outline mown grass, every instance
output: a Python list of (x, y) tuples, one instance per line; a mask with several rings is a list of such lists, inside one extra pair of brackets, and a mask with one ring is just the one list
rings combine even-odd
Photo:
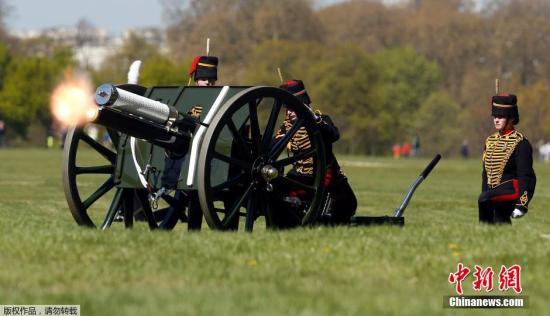
[[(156, 314), (189, 315), (332, 315), (397, 314), (401, 315), (480, 314), (525, 314), (540, 315), (548, 313), (550, 292), (550, 213), (550, 165), (539, 164), (535, 167), (538, 177), (537, 191), (527, 216), (514, 222), (513, 227), (487, 227), (478, 224), (476, 199), (480, 188), (480, 160), (444, 160), (420, 187), (405, 213), (407, 227), (335, 228), (324, 227), (272, 232), (258, 229), (253, 233), (223, 233), (207, 230), (189, 234), (180, 224), (174, 232), (151, 232), (142, 224), (129, 231), (116, 227), (108, 231), (82, 229), (75, 224), (67, 208), (61, 184), (61, 153), (55, 150), (0, 150), (0, 304), (80, 304), (84, 315), (151, 315)], [(447, 282), (448, 275), (455, 270), (459, 261), (473, 269), (474, 264), (493, 267), (497, 275), (501, 265), (521, 264), (523, 295), (529, 296), (530, 308), (521, 310), (452, 310), (443, 308), (443, 295), (454, 295), (454, 287)], [(427, 159), (395, 161), (379, 158), (342, 157), (343, 164), (359, 199), (359, 213), (363, 215), (391, 215), (411, 182), (427, 163)], [(471, 285), (473, 277), (469, 276), (464, 284), (465, 294), (475, 294)], [(515, 293), (498, 291), (498, 277), (496, 274), (494, 295)]]

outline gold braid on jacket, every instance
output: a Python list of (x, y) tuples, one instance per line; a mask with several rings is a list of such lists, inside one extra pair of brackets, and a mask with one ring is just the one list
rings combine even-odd
[(524, 137), (521, 133), (514, 131), (506, 135), (500, 135), (498, 132), (488, 137), (485, 143), (485, 149), (483, 155), (483, 160), (486, 172), (487, 172), (487, 184), (489, 188), (494, 188), (501, 184), (504, 169), (511, 155), (518, 144)]
[[(291, 139), (287, 145), (287, 149), (295, 154), (300, 152), (311, 148), (310, 138), (305, 128), (302, 125)], [(313, 175), (313, 157), (309, 157), (309, 158), (297, 161), (294, 165), (295, 171), (300, 174), (309, 176)], [(284, 136), (288, 130), (290, 130), (293, 124), (293, 120), (286, 118), (283, 123), (281, 127), (276, 134), (276, 138), (280, 138)]]

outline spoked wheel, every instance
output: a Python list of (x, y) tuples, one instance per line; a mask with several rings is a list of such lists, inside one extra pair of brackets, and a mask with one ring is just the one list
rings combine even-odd
[(188, 193), (181, 190), (177, 190), (171, 193), (162, 195), (158, 201), (164, 203), (164, 207), (153, 209), (151, 204), (158, 204), (158, 202), (150, 202), (148, 194), (146, 190), (135, 190), (138, 204), (141, 209), (136, 210), (138, 214), (134, 213), (136, 219), (140, 221), (147, 221), (152, 230), (156, 228), (170, 230), (174, 228), (179, 220), (188, 224), (188, 230), (200, 230), (202, 222), (202, 212), (199, 207), (195, 192)]
[[(117, 156), (117, 149), (119, 136), (117, 132), (108, 131), (111, 139), (110, 143), (103, 144), (91, 137), (85, 130), (90, 128), (91, 124), (83, 128), (73, 128), (68, 131), (64, 146), (63, 181), (65, 194), (72, 216), (79, 225), (92, 227), (109, 228), (113, 222), (123, 222), (125, 227), (132, 227), (136, 218), (147, 222), (150, 228), (172, 229), (181, 217), (190, 200), (181, 192), (176, 190), (174, 194), (162, 196), (166, 206), (157, 213), (152, 210), (146, 189), (122, 188), (116, 186), (114, 173)], [(196, 220), (190, 224), (190, 228), (197, 228)]]
[[(267, 228), (287, 227), (290, 221), (291, 226), (312, 224), (317, 218), (320, 211), (324, 193), (322, 182), (325, 169), (325, 152), (322, 137), (311, 111), (295, 97), (283, 90), (271, 87), (253, 87), (240, 92), (225, 103), (214, 117), (206, 132), (201, 144), (198, 164), (197, 181), (200, 204), (207, 222), (210, 228), (224, 230), (235, 229), (235, 223), (241, 217), (245, 218), (245, 231), (252, 231), (255, 220), (264, 215)], [(299, 181), (289, 173), (285, 173), (297, 163), (310, 160), (308, 181)], [(290, 191), (301, 191), (303, 199), (300, 204), (291, 206), (286, 202)], [(294, 155), (286, 150), (291, 142), (300, 144), (305, 149)], [(295, 113), (291, 120), (284, 121), (287, 110)]]
[(137, 191), (140, 196), (137, 197), (141, 207), (145, 204), (148, 209), (143, 208), (135, 217), (139, 220), (149, 222), (150, 227), (168, 230), (173, 229), (179, 221), (186, 223), (190, 231), (201, 229), (203, 215), (198, 200), (196, 191), (186, 192), (180, 190), (176, 190), (170, 193), (163, 194), (158, 201), (165, 205), (162, 207), (152, 209), (150, 204), (157, 204), (159, 202), (149, 203), (147, 191), (143, 190)]
[[(66, 135), (64, 148), (63, 177), (64, 189), (69, 208), (76, 222), (80, 225), (94, 227), (99, 225), (103, 228), (109, 227), (124, 203), (125, 211), (133, 200), (133, 191), (115, 188), (114, 173), (117, 156), (116, 149), (118, 142), (118, 136), (117, 132), (110, 133), (112, 142), (110, 146), (106, 144), (102, 144), (86, 133), (85, 128), (71, 128)], [(102, 216), (90, 212), (94, 205), (100, 205), (103, 209), (107, 208), (107, 212)], [(126, 227), (132, 225), (131, 220), (125, 220)], [(91, 124), (87, 128), (98, 128)], [(110, 205), (105, 204), (107, 200), (111, 201)], [(77, 165), (77, 155), (80, 161)], [(85, 197), (81, 198), (81, 191)]]
[[(65, 195), (71, 212), (76, 222), (80, 225), (94, 227), (98, 226), (104, 229), (110, 227), (113, 222), (122, 221), (125, 227), (132, 227), (136, 218), (146, 221), (152, 229), (159, 228), (172, 229), (181, 217), (188, 202), (185, 195), (177, 191), (171, 195), (162, 196), (167, 206), (157, 215), (152, 210), (146, 189), (125, 188), (117, 187), (114, 174), (118, 155), (117, 151), (119, 140), (122, 136), (117, 131), (107, 130), (110, 140), (99, 142), (84, 130), (99, 129), (93, 124), (89, 124), (83, 128), (73, 128), (69, 130), (65, 140), (63, 168), (63, 179)], [(117, 87), (143, 96), (148, 89), (139, 85), (125, 84)]]
[[(151, 226), (154, 221), (158, 224), (158, 228), (165, 229), (173, 229), (179, 221), (187, 223), (188, 230), (200, 230), (202, 222), (202, 212), (200, 208), (196, 191), (185, 191), (177, 188), (177, 178), (181, 172), (181, 165), (183, 161), (180, 159), (170, 159), (165, 156), (165, 162), (164, 169), (159, 171), (153, 171), (151, 178), (143, 172), (152, 159), (153, 151), (150, 144), (146, 141), (133, 138), (129, 138), (129, 144), (133, 162), (137, 172), (136, 176), (139, 180), (139, 185), (140, 189), (136, 189), (137, 199), (138, 205), (142, 208), (137, 210), (135, 218), (140, 221), (148, 221)], [(151, 188), (154, 187), (160, 189), (149, 194), (146, 188)], [(153, 216), (153, 220), (148, 219), (146, 214), (151, 214), (152, 211)], [(148, 198), (155, 196), (152, 200)], [(162, 179), (159, 183), (159, 178)]]

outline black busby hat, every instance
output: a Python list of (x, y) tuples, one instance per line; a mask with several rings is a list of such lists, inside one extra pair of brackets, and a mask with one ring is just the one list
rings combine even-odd
[(301, 80), (285, 80), (280, 87), (281, 88), (289, 92), (295, 96), (302, 102), (307, 105), (308, 105), (312, 102), (311, 101), (303, 83)]
[(517, 99), (516, 95), (510, 94), (500, 94), (492, 97), (492, 116), (499, 117), (508, 117), (514, 119), (514, 124), (519, 124), (519, 115), (517, 103)]
[(206, 79), (217, 80), (217, 74), (218, 58), (214, 56), (196, 56), (193, 62), (189, 71), (189, 76), (193, 75), (195, 80), (202, 79)]

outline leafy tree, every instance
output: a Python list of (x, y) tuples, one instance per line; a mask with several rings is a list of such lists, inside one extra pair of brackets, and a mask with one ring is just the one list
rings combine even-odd
[(380, 49), (394, 47), (400, 44), (399, 39), (405, 31), (403, 24), (401, 22), (406, 17), (403, 9), (399, 8), (389, 8), (380, 2), (374, 1), (367, 1), (353, 0), (339, 2), (321, 9), (317, 13), (325, 31), (325, 38), (326, 42), (329, 46), (337, 44), (348, 43), (352, 43), (362, 48), (368, 52), (374, 52)]
[(486, 22), (480, 15), (468, 10), (465, 1), (455, 0), (444, 1), (432, 0), (415, 1), (415, 5), (407, 10), (407, 16), (403, 18), (404, 31), (399, 41), (401, 45), (412, 45), (419, 53), (436, 62), (441, 66), (444, 74), (444, 86), (453, 96), (458, 96), (465, 74), (465, 70), (474, 67), (487, 67), (489, 59), (488, 39), (492, 36)]
[(137, 33), (132, 32), (124, 41), (121, 46), (115, 49), (106, 58), (98, 71), (92, 71), (92, 76), (94, 83), (99, 84), (107, 82), (119, 83), (123, 83), (127, 82), (127, 75), (129, 67), (133, 61), (138, 60), (146, 61), (150, 58), (158, 56), (158, 48), (146, 42), (146, 40)]
[(8, 66), (11, 60), (11, 55), (8, 49), (7, 45), (4, 45), (6, 44), (0, 42), (0, 90), (2, 88)]
[(0, 114), (17, 134), (21, 136), (25, 136), (29, 125), (35, 120), (39, 120), (46, 128), (50, 125), (51, 121), (49, 106), (50, 98), (50, 93), (55, 85), (59, 80), (64, 69), (69, 66), (71, 61), (68, 57), (72, 55), (66, 50), (61, 50), (51, 57), (32, 57), (18, 56), (13, 58), (12, 62), (8, 65), (7, 72), (2, 90), (0, 92)]
[(321, 42), (323, 38), (324, 30), (319, 19), (314, 13), (309, 2), (300, 0), (263, 0), (254, 13), (254, 18), (252, 28), (255, 32), (252, 32), (252, 39), (257, 43), (265, 40), (276, 39), (295, 41), (306, 41)]
[(444, 92), (439, 91), (433, 93), (423, 102), (418, 110), (413, 117), (409, 117), (414, 123), (413, 128), (419, 137), (422, 144), (422, 151), (427, 154), (438, 152), (446, 156), (452, 153), (458, 152), (461, 143), (464, 137), (460, 130), (462, 119), (461, 111), (459, 105), (449, 95)]
[(280, 84), (277, 72), (277, 67), (281, 68), (283, 75), (285, 79), (298, 78), (306, 78), (314, 68), (316, 62), (322, 59), (326, 54), (323, 46), (316, 43), (308, 42), (303, 42), (299, 43), (290, 41), (274, 40), (270, 40), (256, 46), (249, 56), (248, 62), (246, 64), (246, 73), (243, 84), (264, 85), (276, 85)]
[(550, 94), (550, 84), (542, 82), (538, 82), (538, 83), (528, 86), (522, 88), (517, 91), (518, 99), (518, 106), (520, 114), (520, 123), (517, 128), (524, 133), (526, 137), (532, 141), (533, 145), (539, 141), (544, 141), (548, 142), (550, 139), (550, 109), (547, 104), (548, 95)]
[(496, 75), (511, 81), (518, 82), (522, 85), (530, 85), (541, 79), (550, 81), (550, 60), (548, 34), (550, 34), (550, 21), (548, 17), (550, 13), (550, 2), (543, 0), (522, 1), (518, 0), (510, 0), (501, 5), (489, 19), (492, 34), (487, 38), (489, 43), (490, 60), (495, 70)]
[(391, 117), (383, 107), (383, 96), (380, 92), (380, 70), (373, 61), (371, 57), (355, 47), (351, 46), (342, 46), (328, 52), (322, 61), (312, 65), (312, 73), (309, 88), (314, 96), (321, 111), (325, 111), (333, 117), (335, 122), (341, 131), (341, 142), (337, 144), (339, 150), (354, 153), (369, 153), (373, 154), (380, 153), (385, 143), (391, 135), (392, 125)]
[(5, 41), (9, 36), (7, 31), (6, 22), (7, 18), (12, 10), (12, 8), (10, 4), (5, 0), (0, 0), (0, 39), (1, 41)]
[(383, 96), (383, 107), (385, 112), (389, 113), (393, 122), (390, 137), (395, 141), (402, 141), (415, 135), (409, 135), (408, 132), (411, 127), (411, 118), (430, 94), (438, 89), (442, 78), (440, 69), (437, 63), (428, 61), (425, 57), (416, 53), (413, 48), (407, 47), (405, 48), (400, 48), (381, 50), (374, 55), (374, 61), (381, 72), (381, 80), (382, 84), (379, 91)]
[(323, 33), (322, 27), (309, 2), (305, 0), (239, 0), (235, 1), (221, 0), (202, 0), (180, 1), (164, 1), (165, 10), (170, 18), (170, 23), (167, 34), (172, 54), (178, 59), (187, 58), (204, 52), (206, 38), (212, 38), (211, 53), (222, 57), (224, 63), (233, 63), (240, 66), (245, 65), (249, 53), (255, 46), (266, 40), (320, 41)]
[(140, 84), (145, 86), (164, 85), (185, 85), (188, 83), (188, 79), (186, 63), (179, 65), (173, 63), (168, 58), (161, 55), (154, 55), (147, 59), (143, 62), (140, 77)]
[(280, 85), (276, 69), (281, 67), (285, 79), (299, 79), (303, 80), (312, 99), (313, 107), (329, 114), (341, 129), (342, 139), (337, 144), (340, 150), (350, 152), (375, 152), (379, 149), (380, 143), (386, 140), (386, 132), (392, 128), (386, 125), (389, 120), (383, 119), (388, 116), (383, 110), (378, 87), (379, 74), (376, 66), (368, 55), (356, 47), (352, 46), (342, 46), (334, 47), (330, 50), (324, 50), (322, 45), (315, 43), (300, 43), (281, 41), (268, 41), (257, 47), (252, 54), (247, 72), (247, 83), (274, 85)]

